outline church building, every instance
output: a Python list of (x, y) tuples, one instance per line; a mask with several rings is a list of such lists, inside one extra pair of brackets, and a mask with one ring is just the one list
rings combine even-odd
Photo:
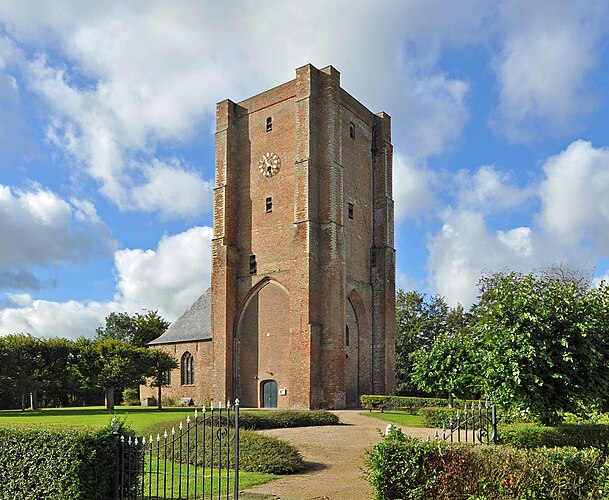
[[(358, 407), (360, 394), (392, 394), (394, 390), (395, 346), (395, 262), (392, 187), (391, 118), (383, 112), (374, 114), (340, 87), (340, 73), (331, 66), (319, 70), (308, 64), (296, 70), (295, 79), (238, 103), (226, 100), (216, 104), (216, 154), (211, 287), (169, 329), (149, 346), (171, 352), (181, 365), (169, 375), (163, 394), (173, 399), (190, 398), (198, 405), (238, 398), (242, 407), (315, 408)], [(153, 397), (157, 390), (142, 386), (142, 398)]]

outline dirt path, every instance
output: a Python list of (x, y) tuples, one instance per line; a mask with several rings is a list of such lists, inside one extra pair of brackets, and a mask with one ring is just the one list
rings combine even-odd
[[(363, 410), (341, 410), (335, 412), (339, 417), (343, 425), (270, 430), (264, 432), (292, 443), (299, 449), (310, 468), (308, 473), (290, 476), (262, 485), (245, 490), (244, 498), (295, 500), (327, 499), (334, 500), (350, 500), (369, 499), (371, 494), (369, 486), (362, 476), (364, 450), (379, 442), (387, 423), (380, 420), (360, 415)], [(403, 428), (404, 432), (415, 437), (426, 436), (430, 430), (421, 428)]]

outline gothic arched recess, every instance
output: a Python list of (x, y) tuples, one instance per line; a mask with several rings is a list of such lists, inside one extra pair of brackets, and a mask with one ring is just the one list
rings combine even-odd
[(262, 381), (275, 381), (280, 388), (288, 388), (288, 370), (290, 331), (289, 324), (289, 294), (285, 288), (274, 280), (264, 280), (251, 290), (240, 312), (237, 324), (236, 341), (236, 368), (235, 372), (236, 396), (243, 407), (258, 407), (263, 405)]
[(370, 324), (364, 303), (357, 291), (353, 289), (347, 298), (345, 310), (346, 323), (345, 328), (345, 351), (346, 355), (345, 366), (345, 394), (347, 407), (359, 407), (359, 395), (364, 394), (369, 394), (371, 389), (371, 345)]

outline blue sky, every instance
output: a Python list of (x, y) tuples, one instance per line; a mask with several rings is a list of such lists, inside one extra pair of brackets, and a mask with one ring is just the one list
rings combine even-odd
[(342, 87), (375, 112), (384, 111), (392, 115), (398, 287), (444, 295), (450, 304), (474, 302), (481, 273), (509, 269), (528, 271), (560, 262), (593, 274), (596, 281), (609, 276), (609, 1), (500, 1), (464, 0), (256, 2), (179, 1), (107, 2), (0, 0), (0, 333), (29, 332), (38, 336), (90, 336), (109, 312), (155, 309), (172, 322), (209, 286), (212, 191), (214, 171), (214, 103), (227, 98), (238, 101), (294, 78), (296, 68), (309, 62), (319, 68), (332, 64), (341, 72)]

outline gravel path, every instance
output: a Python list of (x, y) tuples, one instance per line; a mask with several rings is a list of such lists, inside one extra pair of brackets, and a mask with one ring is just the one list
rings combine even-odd
[[(371, 495), (370, 487), (362, 476), (364, 450), (381, 441), (381, 432), (386, 428), (386, 423), (380, 420), (360, 415), (363, 410), (340, 410), (335, 412), (339, 417), (343, 425), (269, 430), (263, 432), (290, 442), (300, 450), (309, 468), (309, 473), (287, 476), (272, 482), (244, 490), (243, 499), (319, 500), (325, 499), (336, 500), (351, 500), (368, 499)], [(430, 433), (429, 429), (403, 427), (404, 432), (415, 437), (425, 437)]]

